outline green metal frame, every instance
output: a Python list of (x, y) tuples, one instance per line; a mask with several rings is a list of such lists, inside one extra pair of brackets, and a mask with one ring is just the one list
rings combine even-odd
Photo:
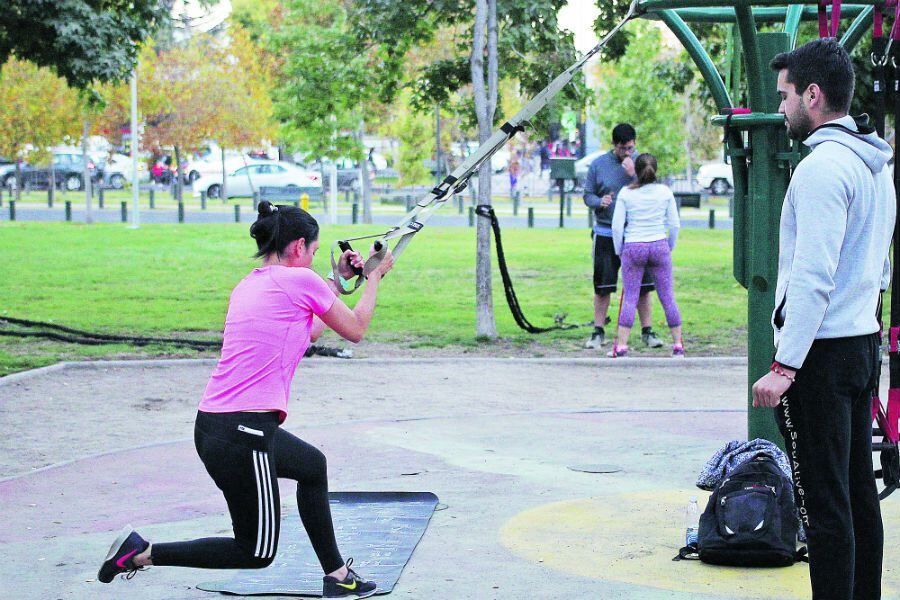
[[(744, 75), (747, 79), (750, 114), (713, 117), (712, 123), (726, 127), (727, 152), (732, 164), (734, 179), (734, 276), (748, 292), (748, 435), (750, 439), (761, 437), (783, 445), (772, 410), (753, 408), (749, 387), (768, 370), (774, 351), (770, 320), (774, 307), (774, 293), (777, 274), (778, 232), (781, 207), (789, 181), (791, 167), (799, 158), (799, 148), (787, 139), (783, 115), (776, 113), (781, 100), (775, 90), (776, 74), (767, 67), (775, 54), (795, 48), (801, 21), (817, 19), (817, 0), (786, 2), (782, 0), (639, 0), (637, 14), (644, 18), (661, 20), (679, 40), (698, 68), (719, 110), (734, 108), (731, 92), (738, 88), (736, 78), (741, 77), (740, 60), (743, 56)], [(739, 39), (740, 51), (734, 43), (728, 48), (735, 61), (729, 61), (729, 72), (724, 80), (691, 28), (688, 22), (733, 24), (735, 38)], [(883, 0), (864, 0), (841, 6), (842, 21), (853, 19), (839, 41), (850, 51), (856, 46), (871, 26), (874, 6), (884, 6)], [(783, 23), (782, 32), (758, 32), (759, 24)]]

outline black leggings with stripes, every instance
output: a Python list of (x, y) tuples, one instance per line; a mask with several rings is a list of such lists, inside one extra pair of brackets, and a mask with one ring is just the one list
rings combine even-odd
[(280, 428), (277, 412), (255, 413), (250, 412), (216, 413), (198, 412), (195, 427), (195, 443), (197, 451), (208, 472), (225, 497), (233, 524), (234, 538), (203, 538), (185, 542), (153, 543), (151, 551), (153, 565), (224, 569), (233, 568), (262, 568), (268, 566), (275, 557), (279, 535), (280, 509), (278, 478), (297, 480), (297, 502), (302, 522), (325, 573), (333, 572), (344, 564), (336, 544), (328, 497), (326, 458), (319, 450)]

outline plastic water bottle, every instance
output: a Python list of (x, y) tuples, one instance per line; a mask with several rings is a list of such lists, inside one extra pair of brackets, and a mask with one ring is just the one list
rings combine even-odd
[(698, 542), (698, 537), (700, 514), (697, 497), (691, 497), (685, 511), (685, 545), (689, 546)]

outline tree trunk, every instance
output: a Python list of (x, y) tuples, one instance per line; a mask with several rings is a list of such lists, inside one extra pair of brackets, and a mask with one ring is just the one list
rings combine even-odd
[(15, 175), (15, 190), (14, 194), (16, 203), (20, 203), (21, 197), (21, 191), (23, 183), (22, 172), (21, 168), (22, 160), (18, 157), (16, 158)]
[(182, 202), (183, 198), (182, 194), (183, 190), (182, 185), (182, 172), (180, 154), (180, 146), (176, 145), (174, 146), (175, 158), (175, 180), (176, 202)]
[(55, 198), (56, 185), (55, 168), (53, 158), (53, 154), (51, 153), (49, 165), (48, 195), (49, 203), (52, 204)]
[(368, 163), (367, 156), (363, 142), (364, 130), (364, 121), (360, 121), (359, 136), (359, 140), (360, 144), (363, 149), (363, 158), (359, 161), (360, 175), (360, 192), (362, 196), (363, 210), (363, 223), (368, 224), (373, 223), (371, 201), (371, 183), (369, 177)]
[(89, 224), (93, 222), (92, 211), (92, 182), (88, 165), (89, 158), (88, 157), (87, 147), (89, 131), (89, 123), (86, 119), (83, 123), (82, 149), (83, 169), (83, 186), (85, 193), (86, 213), (85, 218), (85, 222)]
[(227, 194), (227, 178), (228, 174), (226, 170), (225, 149), (223, 146), (221, 149), (222, 181), (222, 184), (220, 188), (220, 197), (222, 204), (225, 204), (228, 197)]
[[(483, 144), (491, 135), (497, 98), (497, 29), (496, 0), (477, 0), (472, 52), (470, 64), (478, 126), (479, 140)], [(490, 223), (485, 218), (478, 218), (476, 237), (476, 336), (493, 340), (498, 337), (493, 313), (491, 271), (491, 234)], [(478, 204), (491, 204), (491, 165), (489, 160), (479, 168)], [(485, 80), (484, 63), (485, 49), (488, 57), (487, 86)]]

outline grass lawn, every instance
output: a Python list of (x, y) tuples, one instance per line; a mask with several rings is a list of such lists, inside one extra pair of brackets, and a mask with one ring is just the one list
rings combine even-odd
[[(257, 263), (250, 258), (255, 248), (246, 225), (148, 225), (134, 231), (118, 224), (4, 222), (0, 224), (0, 315), (54, 322), (97, 332), (218, 337), (231, 288)], [(495, 265), (494, 306), (501, 343), (491, 344), (474, 339), (474, 228), (426, 228), (412, 243), (383, 284), (375, 319), (367, 339), (411, 348), (434, 347), (532, 356), (548, 353), (588, 354), (580, 346), (590, 331), (585, 328), (533, 336), (518, 329), (506, 305), (498, 270)], [(746, 294), (731, 276), (731, 231), (684, 230), (674, 256), (677, 298), (683, 315), (686, 343), (691, 354), (745, 353)], [(519, 300), (528, 319), (537, 326), (550, 324), (555, 314), (566, 313), (568, 322), (583, 324), (592, 320), (590, 242), (588, 229), (545, 230), (509, 228), (503, 232), (504, 246)], [(64, 360), (89, 357), (198, 355), (195, 351), (158, 346), (135, 349), (123, 345), (77, 346), (63, 343), (0, 337), (0, 375)], [(315, 268), (321, 273), (328, 272), (328, 250), (333, 239), (383, 231), (375, 226), (323, 227)], [(654, 326), (660, 334), (667, 333), (661, 306), (654, 302)], [(334, 336), (323, 343), (338, 345)], [(617, 297), (610, 312), (615, 317)]]

